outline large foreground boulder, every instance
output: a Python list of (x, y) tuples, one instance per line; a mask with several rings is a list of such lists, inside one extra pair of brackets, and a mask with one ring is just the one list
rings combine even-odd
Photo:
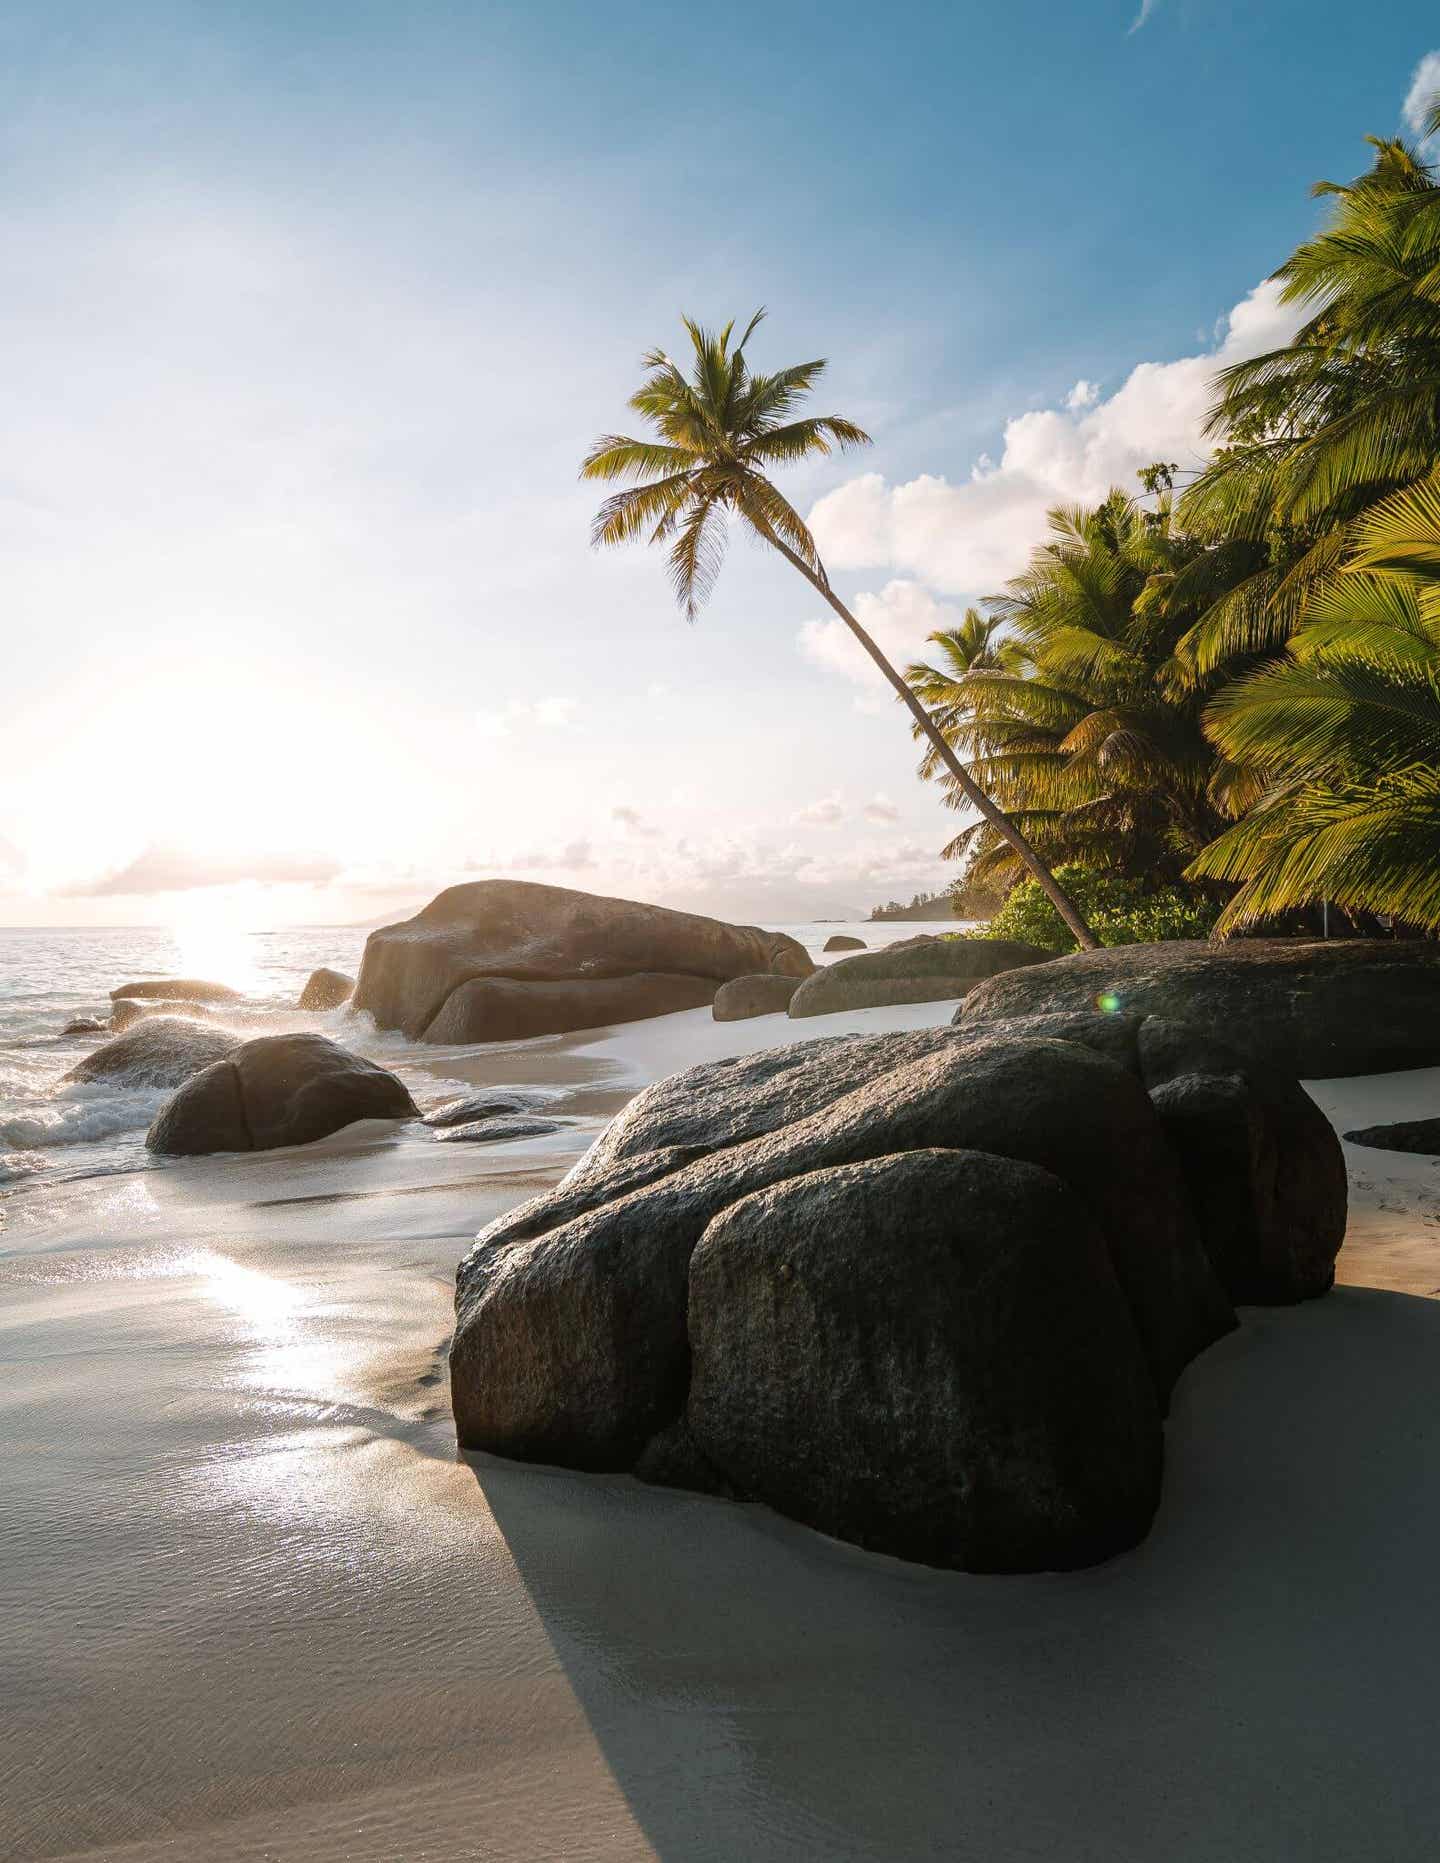
[(162, 978), (134, 982), (123, 985), (110, 992), (111, 1000), (116, 1002), (122, 998), (134, 1000), (155, 999), (209, 1003), (231, 1003), (243, 1000), (240, 992), (226, 985), (205, 980)]
[(239, 1037), (196, 1021), (159, 1016), (145, 1020), (95, 1049), (66, 1074), (65, 1080), (82, 1083), (113, 1082), (119, 1085), (154, 1088), (176, 1087), (238, 1047)]
[(344, 973), (322, 966), (312, 972), (301, 992), (297, 1006), (303, 1011), (324, 1011), (339, 1007), (349, 1000), (355, 985), (355, 979)]
[(1345, 1219), (1338, 1141), (1292, 1079), (1249, 1069), (1208, 1031), (1091, 1010), (979, 1032), (948, 1028), (877, 1037), (834, 1037), (691, 1069), (642, 1093), (561, 1183), (489, 1225), (459, 1269), (450, 1379), (462, 1446), (761, 1499), (836, 1535), (943, 1564), (1013, 1570), (1084, 1563), (1135, 1541), (1154, 1507), (1156, 1420), (1183, 1365), (1235, 1323), (1233, 1298), (1299, 1300), (1328, 1287)]
[[(602, 1025), (710, 1002), (720, 982), (759, 971), (803, 978), (814, 968), (802, 945), (785, 935), (649, 905), (526, 882), (491, 880), (449, 888), (409, 921), (370, 934), (352, 1002), (384, 1028), (399, 1028), (412, 1040), (451, 1042), (488, 1040)], [(481, 980), (504, 982), (508, 989), (488, 992), (469, 988)], [(540, 990), (534, 1009), (522, 1007), (521, 995)], [(607, 993), (594, 986), (619, 982), (628, 987)]]
[(712, 1013), (714, 1021), (732, 1021), (750, 1019), (763, 1015), (786, 1013), (797, 989), (801, 986), (798, 978), (768, 974), (760, 974), (733, 979), (721, 985), (713, 998)]
[(874, 951), (869, 951), (816, 970), (796, 991), (789, 1005), (789, 1015), (799, 1018), (886, 1005), (945, 1000), (966, 995), (979, 981), (1016, 967), (1044, 963), (1050, 953), (1019, 942), (925, 935)]
[(980, 984), (957, 1010), (956, 1023), (973, 1029), (1025, 1014), (1088, 1011), (1098, 1003), (1135, 1014), (1173, 1018), (1213, 1028), (1250, 1060), (1300, 1078), (1334, 1077), (1440, 1064), (1440, 943), (1429, 941), (1256, 939), (1217, 945), (1189, 940), (1078, 953)]
[(1134, 1544), (1147, 1532), (1159, 1495), (1162, 1460), (1161, 1413), (1131, 1319), (1091, 1212), (1058, 1178), (1034, 1166), (974, 1151), (920, 1150), (807, 1174), (742, 1199), (710, 1223), (691, 1260), (688, 1317), (693, 1366), (685, 1420), (696, 1447), (740, 1491), (831, 1534), (901, 1557), (977, 1572), (1087, 1565)]
[(146, 1146), (154, 1152), (176, 1155), (259, 1150), (310, 1143), (361, 1119), (406, 1119), (416, 1117), (415, 1106), (403, 1084), (385, 1070), (316, 1034), (293, 1034), (261, 1038), (235, 1046), (230, 1054), (190, 1080), (157, 1116), (147, 1135)]

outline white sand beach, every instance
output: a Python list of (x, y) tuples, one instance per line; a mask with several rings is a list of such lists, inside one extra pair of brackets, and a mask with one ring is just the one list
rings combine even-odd
[[(758, 1508), (454, 1452), (442, 1371), (454, 1263), (481, 1222), (558, 1174), (641, 1079), (794, 1033), (773, 1019), (722, 1027), (699, 1011), (543, 1045), (548, 1070), (596, 1095), (595, 1112), (555, 1137), (497, 1150), (399, 1144), (388, 1127), (361, 1127), (300, 1151), (196, 1162), (54, 1190), (48, 1232), (0, 1264), (0, 1558), (6, 1737), (0, 1755), (0, 1853), (17, 1859), (792, 1858), (1326, 1859), (1430, 1857), (1440, 1816), (1432, 1743), (1433, 1545), (1440, 1515), (1440, 1278), (1436, 1162), (1347, 1147), (1356, 1202), (1336, 1293), (1301, 1309), (1257, 1311), (1185, 1374), (1169, 1424), (1165, 1500), (1146, 1544), (1104, 1567), (1058, 1578), (975, 1578), (908, 1566), (821, 1538)], [(1313, 1088), (1339, 1125), (1433, 1110), (1440, 1069)], [(949, 1004), (817, 1020), (803, 1034), (939, 1023)], [(490, 1077), (536, 1075), (520, 1046), (485, 1057)]]

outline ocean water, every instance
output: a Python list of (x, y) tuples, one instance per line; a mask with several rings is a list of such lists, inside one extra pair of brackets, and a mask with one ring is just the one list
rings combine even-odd
[(324, 964), (355, 974), (367, 934), (358, 928), (306, 928), (234, 933), (222, 927), (203, 936), (152, 928), (0, 930), (0, 1194), (24, 1180), (105, 1174), (149, 1166), (142, 1140), (149, 1123), (172, 1090), (123, 1088), (111, 1083), (71, 1084), (62, 1077), (106, 1036), (62, 1034), (72, 1017), (108, 1015), (111, 989), (136, 981), (170, 975), (228, 983), (243, 993), (245, 1002), (221, 1013), (222, 1025), (251, 1036), (314, 1027), (366, 1052), (376, 1045), (374, 1029), (353, 1016), (342, 1033), (343, 1014), (304, 1015), (294, 1007), (310, 971)]
[[(354, 926), (242, 931), (211, 918), (176, 928), (0, 929), (0, 1227), (5, 1199), (79, 1177), (167, 1168), (143, 1149), (145, 1131), (173, 1089), (66, 1082), (65, 1074), (106, 1036), (62, 1034), (72, 1017), (108, 1015), (111, 990), (133, 981), (169, 976), (222, 982), (242, 992), (243, 1002), (216, 1012), (218, 1023), (247, 1038), (310, 1028), (396, 1071), (421, 1107), (478, 1083), (474, 1058), (507, 1061), (499, 1075), (509, 1084), (545, 1084), (558, 1037), (465, 1050), (414, 1046), (345, 1008), (313, 1015), (295, 1007), (305, 980), (320, 965), (357, 974), (367, 932)], [(781, 926), (824, 962), (823, 944), (836, 931), (857, 934), (872, 948), (930, 929), (918, 924), (845, 924), (823, 921)], [(413, 1143), (433, 1142), (427, 1129), (417, 1127), (400, 1137)], [(777, 1029), (774, 1040), (795, 1039), (793, 1030)]]

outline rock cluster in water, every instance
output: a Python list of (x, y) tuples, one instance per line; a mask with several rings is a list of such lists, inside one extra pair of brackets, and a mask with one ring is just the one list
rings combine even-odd
[(1296, 1081), (1175, 1020), (1089, 1011), (993, 1026), (818, 1040), (688, 1070), (641, 1093), (562, 1183), (491, 1224), (460, 1266), (450, 1375), (459, 1442), (471, 1450), (651, 1479), (763, 1502), (826, 1533), (902, 1557), (979, 1572), (1083, 1566), (1137, 1543), (1159, 1498), (1165, 1403), (1184, 1365), (1236, 1324), (1237, 1301), (1297, 1302), (1326, 1292), (1345, 1227), (1346, 1181), (1338, 1140)]

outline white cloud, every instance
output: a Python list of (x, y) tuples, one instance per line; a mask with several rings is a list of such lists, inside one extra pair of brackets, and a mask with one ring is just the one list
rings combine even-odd
[(832, 826), (840, 822), (847, 813), (838, 791), (831, 794), (799, 809), (791, 817), (792, 822), (801, 825)]
[(1160, 0), (1141, 0), (1140, 8), (1128, 30), (1128, 36), (1138, 32), (1148, 21), (1152, 16)]
[(660, 833), (659, 828), (647, 821), (636, 808), (628, 805), (616, 805), (611, 810), (611, 819), (627, 833), (644, 838), (652, 838)]
[[(851, 603), (856, 616), (892, 663), (901, 667), (923, 652), (928, 634), (960, 622), (957, 610), (938, 600), (916, 581), (898, 578), (887, 583), (878, 593), (861, 593)], [(799, 633), (800, 651), (817, 663), (865, 687), (874, 698), (890, 694), (888, 684), (837, 617), (806, 622)], [(855, 481), (831, 497), (840, 497), (865, 481)]]
[[(1279, 303), (1277, 285), (1267, 280), (1232, 309), (1214, 349), (1171, 362), (1138, 364), (1114, 394), (1082, 408), (1034, 410), (1008, 421), (999, 463), (979, 466), (963, 484), (928, 474), (892, 487), (874, 472), (857, 477), (818, 501), (809, 517), (827, 565), (832, 569), (886, 568), (916, 577), (942, 590), (975, 596), (993, 592), (1022, 567), (1030, 551), (1044, 536), (1046, 511), (1057, 502), (1097, 502), (1116, 484), (1135, 491), (1137, 469), (1158, 459), (1173, 460), (1186, 470), (1199, 466), (1208, 450), (1201, 428), (1213, 400), (1217, 369), (1287, 342), (1299, 322), (1296, 311)], [(801, 640), (811, 656), (840, 666), (841, 624), (811, 622)], [(883, 594), (895, 638), (919, 645), (901, 615), (916, 618), (924, 591), (896, 599), (893, 584)]]
[(1440, 92), (1440, 51), (1430, 51), (1422, 57), (1416, 67), (1402, 107), (1402, 119), (1413, 134), (1420, 135), (1427, 110)]
[(1100, 393), (1098, 385), (1082, 377), (1075, 384), (1065, 399), (1065, 407), (1072, 412), (1080, 412), (1092, 406), (1098, 401)]
[(504, 709), (477, 712), (475, 722), (477, 733), (483, 738), (496, 739), (518, 735), (529, 729), (555, 730), (569, 727), (579, 708), (579, 701), (568, 697), (549, 697), (530, 703), (512, 700)]
[(900, 812), (897, 806), (883, 793), (878, 793), (862, 807), (861, 813), (866, 820), (879, 824), (891, 823), (899, 819)]
[(264, 885), (324, 885), (335, 879), (342, 870), (340, 862), (313, 855), (274, 853), (242, 853), (220, 856), (151, 844), (125, 866), (100, 878), (58, 889), (64, 897), (99, 898), (185, 891), (249, 883)]
[(837, 845), (832, 838), (816, 849), (794, 841), (778, 844), (760, 832), (742, 831), (700, 838), (682, 837), (667, 845), (632, 849), (627, 859), (601, 851), (598, 861), (604, 883), (631, 897), (658, 900), (733, 917), (742, 914), (778, 922), (874, 903), (899, 891), (907, 894), (942, 885), (950, 871), (937, 852), (945, 833), (938, 832), (932, 845), (891, 833)]
[(486, 856), (473, 858), (465, 863), (465, 872), (497, 877), (504, 874), (549, 871), (575, 872), (594, 867), (595, 861), (590, 841), (584, 837), (578, 837), (563, 845), (543, 848), (526, 848), (509, 852), (493, 851)]

